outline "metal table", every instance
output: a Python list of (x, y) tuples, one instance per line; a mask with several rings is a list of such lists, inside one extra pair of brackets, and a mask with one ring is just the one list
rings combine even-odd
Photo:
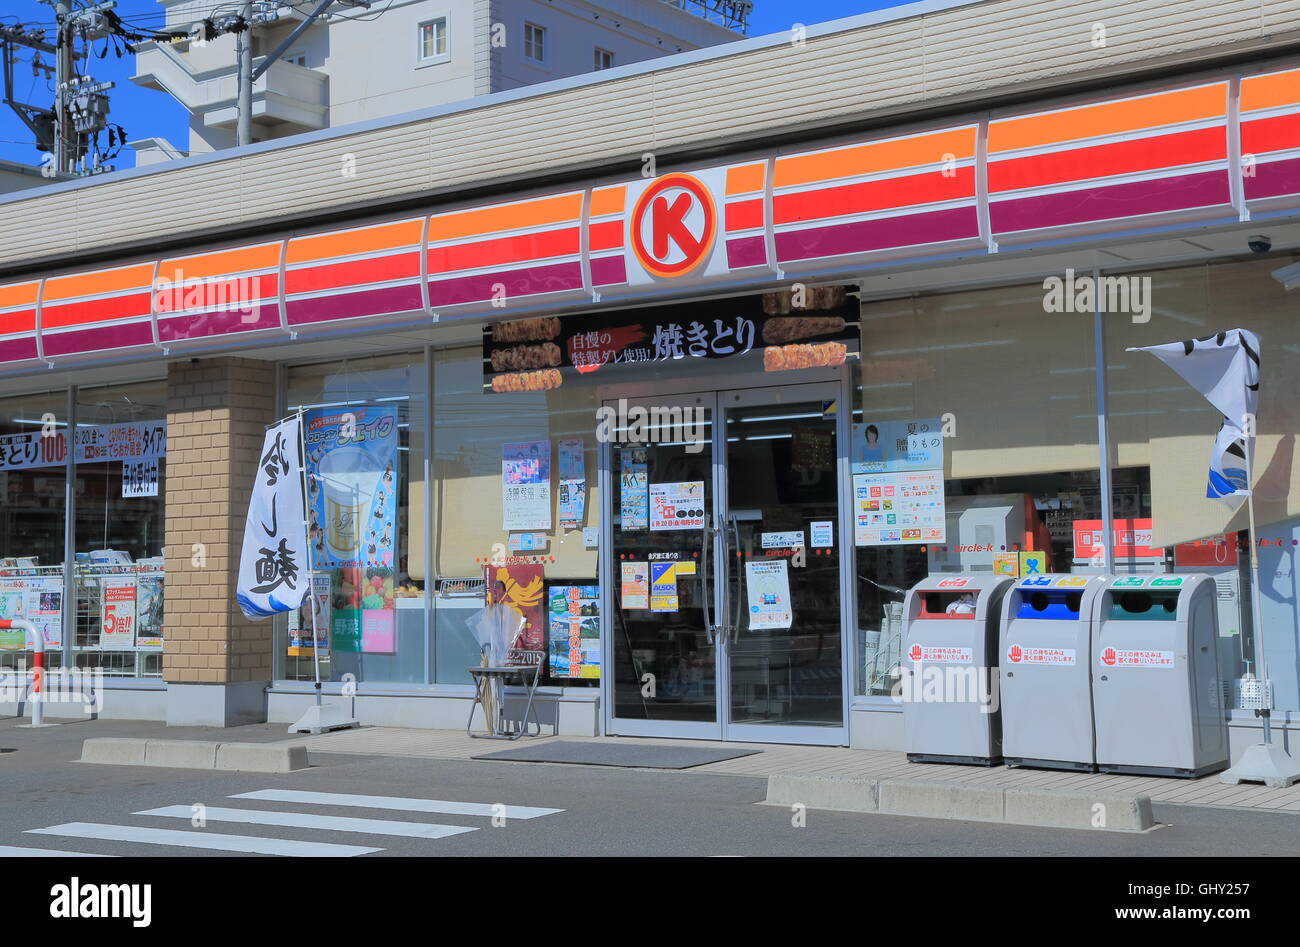
[[(534, 709), (534, 697), (540, 678), (541, 664), (536, 665), (478, 666), (467, 669), (474, 679), (476, 689), (475, 698), (471, 706), (466, 729), (468, 735), (475, 738), (516, 740), (526, 734), (534, 736), (541, 736), (541, 725)], [(527, 701), (519, 730), (508, 730), (505, 711), (504, 686), (508, 678), (518, 676), (522, 684), (527, 687)], [(471, 732), (475, 707), (484, 706), (485, 717), (489, 716), (483, 699), (489, 687), (495, 700), (495, 719), (487, 719), (488, 733)], [(528, 734), (529, 716), (536, 727), (536, 732)]]

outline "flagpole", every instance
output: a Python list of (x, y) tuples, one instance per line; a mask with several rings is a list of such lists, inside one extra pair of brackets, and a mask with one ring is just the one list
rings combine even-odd
[(310, 512), (311, 506), (306, 465), (307, 447), (303, 409), (300, 404), (296, 413), (299, 427), (300, 471), (302, 480), (304, 504), (304, 532), (307, 540), (306, 559), (308, 583), (308, 591), (307, 595), (310, 605), (315, 701), (317, 708), (322, 704), (322, 685), (320, 677), (318, 620), (317, 615), (317, 600), (315, 590), (312, 541), (310, 533)]
[(1254, 432), (1253, 425), (1247, 432), (1245, 448), (1249, 550), (1251, 586), (1252, 623), (1254, 634), (1253, 649), (1256, 677), (1268, 702), (1260, 711), (1263, 729), (1263, 741), (1266, 745), (1271, 743), (1271, 691), (1265, 659), (1263, 619), (1261, 605), (1258, 554), (1258, 543), (1255, 518), (1253, 464)]

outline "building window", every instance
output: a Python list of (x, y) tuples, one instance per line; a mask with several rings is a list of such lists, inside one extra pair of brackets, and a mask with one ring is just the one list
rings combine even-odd
[(546, 62), (546, 29), (535, 24), (524, 23), (524, 54), (525, 58), (541, 63)]
[(418, 27), (419, 45), (418, 57), (421, 64), (447, 61), (449, 57), (447, 17), (442, 17), (420, 23)]
[(283, 57), (283, 61), (301, 67), (306, 67), (306, 54), (301, 52), (287, 54)]
[(601, 71), (613, 68), (614, 62), (614, 53), (608, 50), (596, 47), (594, 51), (594, 71)]

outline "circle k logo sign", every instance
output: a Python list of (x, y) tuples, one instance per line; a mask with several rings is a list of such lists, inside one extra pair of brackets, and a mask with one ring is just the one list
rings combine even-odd
[(632, 249), (642, 267), (652, 275), (671, 278), (685, 275), (696, 269), (707, 257), (713, 245), (717, 227), (717, 213), (713, 199), (706, 186), (698, 179), (688, 174), (674, 173), (659, 177), (643, 191), (633, 209), (630, 224)]

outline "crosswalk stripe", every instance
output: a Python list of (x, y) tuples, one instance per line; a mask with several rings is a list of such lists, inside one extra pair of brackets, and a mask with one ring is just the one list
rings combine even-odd
[(379, 852), (384, 849), (339, 844), (211, 833), (200, 831), (183, 831), (119, 825), (73, 822), (37, 829), (25, 830), (29, 833), (117, 841), (138, 842), (159, 845), (273, 855), (308, 857), (348, 857)]
[(498, 812), (493, 804), (411, 798), (288, 790), (268, 789), (234, 795), (229, 798), (294, 803), (362, 807), (416, 812), (490, 817), (502, 815), (509, 819), (531, 819), (566, 811), (562, 809), (517, 806), (506, 806), (503, 812)]
[(116, 856), (57, 850), (30, 848), (13, 846), (0, 846), (0, 858), (5, 857), (72, 857), (77, 858), (100, 857), (116, 857)]
[[(282, 812), (215, 807), (205, 807), (202, 813), (208, 820), (214, 821), (303, 828), (415, 838), (436, 839), (477, 831), (478, 828), (388, 820), (328, 816), (305, 813)], [(188, 805), (176, 805), (133, 813), (138, 816), (176, 817), (190, 819), (196, 815), (193, 807)]]

